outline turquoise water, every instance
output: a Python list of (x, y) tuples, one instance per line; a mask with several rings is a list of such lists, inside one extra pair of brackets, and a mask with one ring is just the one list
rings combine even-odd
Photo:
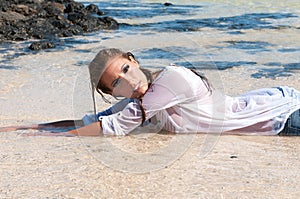
[[(257, 72), (250, 75), (257, 78), (264, 77), (272, 78), (280, 76), (289, 76), (295, 70), (300, 69), (300, 44), (299, 40), (300, 26), (300, 22), (299, 15), (300, 5), (299, 1), (250, 1), (246, 2), (242, 1), (172, 1), (173, 5), (167, 7), (160, 1), (93, 1), (97, 6), (109, 16), (116, 18), (121, 24), (120, 29), (116, 32), (123, 32), (124, 34), (147, 35), (151, 35), (170, 34), (170, 40), (174, 37), (174, 44), (161, 47), (156, 47), (150, 48), (137, 50), (137, 52), (143, 60), (164, 59), (170, 60), (175, 64), (190, 67), (222, 70), (234, 67), (248, 67), (257, 68)], [(188, 40), (192, 40), (188, 46), (183, 45), (179, 46), (175, 45), (177, 36), (174, 33), (187, 36)], [(151, 62), (145, 66), (152, 67)]]
[[(127, 1), (79, 0), (86, 4), (94, 3), (108, 16), (115, 18), (120, 24), (120, 28), (115, 31), (100, 31), (72, 38), (62, 38), (56, 49), (47, 51), (60, 51), (71, 50), (79, 58), (77, 65), (86, 65), (94, 54), (97, 48), (112, 47), (117, 47), (134, 52), (145, 67), (158, 68), (167, 64), (174, 64), (201, 69), (225, 70), (229, 68), (240, 67), (247, 67), (253, 69), (249, 75), (256, 78), (273, 78), (292, 75), (300, 69), (300, 4), (298, 0), (280, 1), (223, 1), (172, 1), (173, 5), (165, 6), (163, 1)], [(30, 41), (20, 43), (2, 44), (0, 48), (2, 59), (0, 69), (17, 69), (16, 63), (11, 65), (10, 61), (20, 56), (32, 56), (40, 52), (32, 52), (27, 49)]]

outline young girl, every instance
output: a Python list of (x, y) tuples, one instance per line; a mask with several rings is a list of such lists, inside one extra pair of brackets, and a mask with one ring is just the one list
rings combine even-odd
[(125, 135), (142, 125), (159, 124), (166, 131), (176, 133), (222, 133), (256, 135), (300, 135), (300, 92), (287, 86), (272, 88), (266, 88), (252, 91), (237, 97), (231, 97), (220, 93), (212, 88), (207, 79), (193, 70), (182, 67), (169, 66), (160, 71), (154, 73), (142, 68), (131, 53), (125, 53), (118, 49), (104, 49), (99, 52), (89, 65), (90, 78), (93, 91), (93, 97), (95, 105), (94, 91), (98, 92), (106, 102), (104, 94), (125, 98), (107, 110), (102, 112), (84, 116), (82, 120), (74, 121), (62, 121), (31, 126), (15, 127), (3, 127), (2, 131), (25, 129), (47, 129), (52, 131), (59, 127), (74, 126), (79, 127), (66, 132), (58, 133), (54, 135), (70, 135), (93, 136), (106, 134), (113, 135)]

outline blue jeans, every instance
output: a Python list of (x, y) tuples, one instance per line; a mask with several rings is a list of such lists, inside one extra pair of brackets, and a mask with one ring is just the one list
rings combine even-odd
[(286, 123), (284, 129), (278, 134), (281, 135), (293, 135), (300, 136), (300, 109), (291, 114)]

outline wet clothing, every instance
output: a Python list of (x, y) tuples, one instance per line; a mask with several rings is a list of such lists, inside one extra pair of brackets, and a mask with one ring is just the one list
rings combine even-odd
[[(197, 75), (187, 68), (174, 66), (168, 66), (159, 74), (143, 97), (142, 104), (146, 113), (146, 120), (155, 117), (155, 121), (161, 124), (164, 130), (179, 133), (188, 133), (192, 132), (207, 133), (219, 133), (228, 132), (237, 134), (260, 135), (276, 135), (282, 131), (286, 122), (292, 113), (300, 109), (300, 92), (292, 88), (283, 86), (284, 87), (265, 88), (248, 92), (242, 95), (235, 97), (228, 96), (221, 93), (216, 90), (209, 91), (206, 83)], [(126, 135), (141, 125), (142, 119), (142, 113), (137, 99), (126, 99), (113, 106), (104, 114), (100, 112), (97, 117), (102, 123), (103, 134)], [(83, 118), (84, 123), (88, 124), (94, 121), (93, 116), (88, 115)]]
[(279, 133), (279, 135), (283, 135), (296, 136), (300, 136), (300, 110), (296, 110), (293, 114), (292, 113), (285, 124), (285, 126), (283, 130)]

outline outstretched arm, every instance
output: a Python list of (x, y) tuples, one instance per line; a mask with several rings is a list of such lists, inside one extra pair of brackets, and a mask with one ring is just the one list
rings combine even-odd
[(92, 123), (86, 126), (81, 127), (77, 129), (76, 129), (66, 132), (66, 134), (76, 135), (83, 136), (99, 136), (103, 135), (102, 131), (101, 122), (96, 122)]
[(19, 130), (34, 129), (39, 129), (39, 126), (37, 125), (28, 125), (24, 126), (14, 126), (0, 127), (0, 132), (6, 132)]
[(63, 121), (58, 121), (47, 123), (38, 124), (28, 125), (14, 126), (0, 127), (0, 132), (6, 132), (20, 130), (27, 130), (31, 129), (36, 130), (44, 130), (56, 128), (70, 127), (74, 127), (74, 128), (83, 126), (83, 124), (82, 120), (61, 120)]
[[(48, 133), (38, 134), (39, 135), (67, 136), (72, 136), (76, 135), (83, 136), (98, 136), (102, 135), (102, 131), (101, 124), (100, 122), (95, 122), (85, 126), (79, 125), (83, 122), (80, 120), (61, 120), (63, 121), (59, 121), (48, 123), (34, 125), (16, 126), (0, 127), (0, 132), (6, 132), (20, 130), (27, 130), (31, 129), (38, 130), (48, 130), (53, 133), (47, 134)], [(65, 128), (70, 127), (74, 127), (74, 129), (73, 130), (62, 132), (64, 131), (57, 132), (53, 132), (56, 128), (59, 129), (64, 129), (65, 126)], [(79, 128), (75, 128), (77, 127), (79, 126)]]

